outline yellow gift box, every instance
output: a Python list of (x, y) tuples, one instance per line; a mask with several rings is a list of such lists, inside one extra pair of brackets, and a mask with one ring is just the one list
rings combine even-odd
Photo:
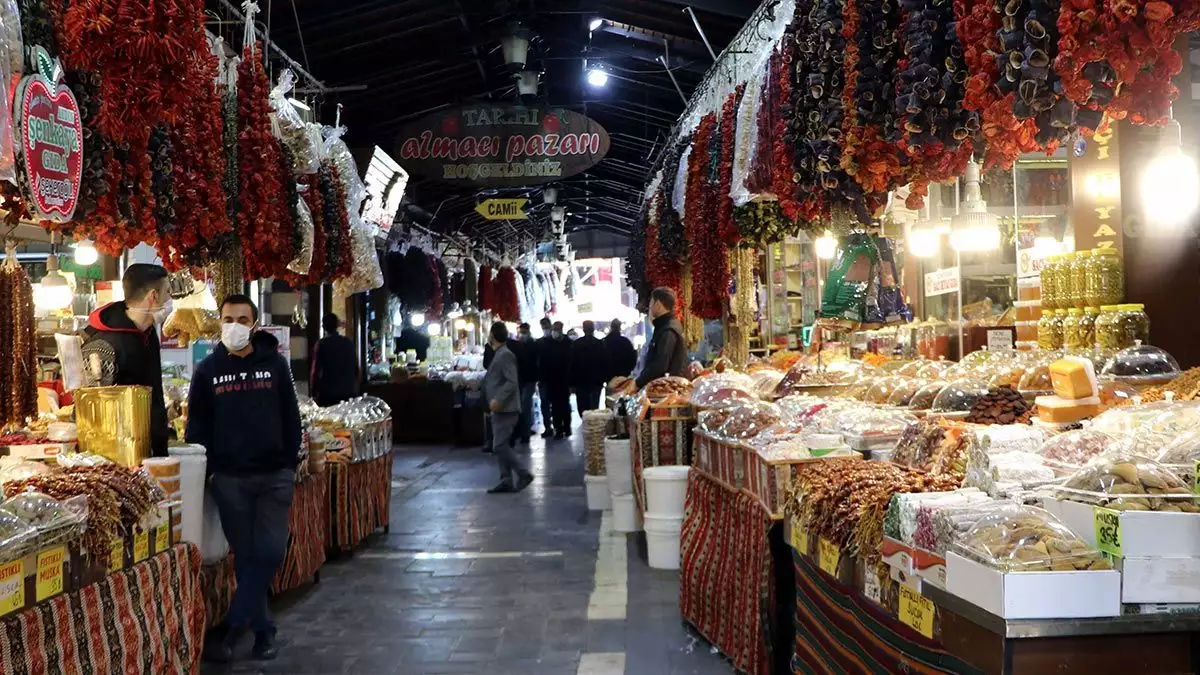
[(111, 386), (79, 389), (74, 394), (79, 447), (80, 451), (99, 455), (124, 466), (134, 467), (140, 466), (143, 460), (151, 456), (150, 419), (151, 388), (143, 386)]

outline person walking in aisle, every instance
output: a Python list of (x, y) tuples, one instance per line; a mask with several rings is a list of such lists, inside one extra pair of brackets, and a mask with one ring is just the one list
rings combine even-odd
[(571, 436), (570, 388), (572, 380), (571, 375), (571, 342), (563, 333), (563, 322), (555, 322), (552, 327), (549, 340), (543, 344), (539, 354), (539, 378), (546, 385), (553, 428), (555, 438), (563, 438)]
[(170, 435), (163, 389), (159, 328), (171, 312), (167, 270), (159, 265), (136, 263), (127, 268), (121, 280), (125, 299), (102, 306), (89, 316), (82, 346), (86, 386), (136, 385), (147, 386), (151, 390), (150, 413), (150, 434), (152, 455), (165, 458)]
[(541, 438), (550, 439), (555, 436), (550, 400), (550, 382), (545, 376), (546, 371), (542, 365), (552, 340), (552, 323), (549, 317), (543, 317), (540, 322), (542, 336), (535, 341), (534, 351), (537, 362), (538, 376), (538, 383), (537, 388), (540, 407), (541, 421), (544, 431)]
[(686, 376), (688, 359), (686, 344), (682, 334), (682, 326), (674, 313), (676, 298), (674, 291), (666, 287), (660, 287), (652, 290), (649, 311), (654, 327), (644, 366), (636, 381), (638, 388), (642, 388), (649, 382), (663, 376)]
[(533, 339), (530, 326), (527, 322), (519, 325), (518, 339), (510, 342), (510, 349), (516, 347), (521, 398), (521, 416), (517, 430), (517, 437), (524, 443), (528, 443), (534, 432), (533, 425), (533, 399), (538, 380), (538, 371), (536, 345)]
[(248, 296), (230, 294), (221, 305), (222, 336), (214, 351), (198, 365), (190, 388), (187, 441), (207, 448), (208, 493), (217, 505), (223, 529), (235, 557), (236, 591), (223, 626), (211, 632), (210, 646), (204, 651), (211, 660), (229, 662), (242, 631), (248, 628), (255, 634), (253, 657), (265, 661), (276, 657), (275, 625), (267, 606), (269, 588), (286, 552), (289, 535), (289, 513), (294, 491), (295, 470), (302, 441), (301, 419), (289, 364), (279, 352), (277, 338), (256, 329), (259, 311)]
[(581, 418), (585, 411), (600, 408), (600, 398), (602, 389), (608, 378), (609, 367), (607, 351), (602, 341), (594, 336), (595, 326), (593, 321), (587, 320), (582, 325), (584, 335), (572, 343), (571, 354), (571, 370), (576, 397), (576, 405)]
[(602, 341), (607, 352), (609, 371), (607, 375), (607, 382), (616, 377), (629, 377), (637, 365), (638, 355), (631, 341), (621, 334), (622, 326), (620, 319), (613, 319), (608, 332)]
[(324, 407), (332, 406), (357, 396), (359, 392), (360, 370), (353, 342), (338, 332), (342, 322), (336, 314), (330, 313), (321, 318), (325, 335), (314, 348), (310, 378), (311, 395), (318, 405)]
[(501, 478), (500, 483), (489, 490), (489, 494), (520, 492), (532, 482), (533, 476), (517, 456), (512, 439), (517, 429), (521, 411), (521, 397), (517, 356), (510, 350), (507, 326), (503, 322), (495, 321), (492, 326), (489, 335), (489, 342), (495, 354), (483, 380), (483, 391), (492, 420), (492, 449), (498, 460)]

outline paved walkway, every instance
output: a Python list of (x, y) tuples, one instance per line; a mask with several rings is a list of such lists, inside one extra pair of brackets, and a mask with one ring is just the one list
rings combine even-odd
[(582, 481), (582, 439), (577, 432), (572, 442), (534, 440), (528, 450), (536, 482), (521, 495), (485, 495), (484, 490), (496, 482), (495, 460), (474, 449), (398, 448), (396, 457), (390, 534), (377, 536), (351, 558), (325, 565), (319, 585), (291, 592), (274, 603), (279, 626), (280, 658), (269, 664), (241, 661), (230, 670), (206, 667), (203, 673), (372, 674), (486, 673), (492, 675), (727, 675), (731, 667), (685, 630), (678, 613), (678, 574), (648, 569), (641, 537), (612, 534), (608, 514), (588, 513)]

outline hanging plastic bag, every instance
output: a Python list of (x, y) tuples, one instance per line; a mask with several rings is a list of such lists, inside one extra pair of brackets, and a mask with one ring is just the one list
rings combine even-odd
[[(2, 24), (0, 31), (0, 43), (2, 47), (4, 56), (0, 58), (8, 64), (9, 74), (24, 74), (24, 53), (23, 36), (20, 13), (17, 0), (0, 0), (0, 20)], [(10, 78), (4, 82), (11, 82)]]
[(292, 272), (303, 275), (308, 273), (311, 265), (313, 255), (314, 225), (311, 213), (304, 199), (300, 199), (297, 205), (294, 226), (300, 237), (299, 244), (296, 254), (292, 261), (288, 264), (287, 269)]
[(229, 552), (229, 544), (224, 532), (220, 517), (220, 513), (215, 501), (207, 490), (204, 501), (203, 530), (201, 545), (202, 555), (204, 563), (211, 563), (225, 558)]
[(333, 164), (346, 190), (346, 208), (352, 218), (360, 214), (361, 206), (367, 195), (365, 186), (359, 175), (356, 163), (348, 147), (342, 138), (347, 130), (344, 126), (326, 127), (324, 131), (326, 153)]
[(347, 296), (357, 293), (369, 291), (382, 287), (384, 282), (383, 275), (375, 249), (373, 237), (364, 221), (360, 217), (354, 216), (351, 221), (351, 244), (352, 270), (349, 275), (334, 282), (334, 293)]
[(281, 73), (278, 84), (269, 93), (270, 104), (274, 112), (274, 126), (280, 139), (293, 154), (294, 171), (298, 174), (314, 174), (320, 169), (320, 159), (319, 152), (308, 132), (308, 126), (286, 96), (295, 86), (295, 77), (291, 69), (286, 69)]
[(820, 318), (855, 328), (880, 317), (878, 303), (878, 277), (879, 251), (869, 236), (857, 231), (843, 238), (836, 258), (830, 269), (822, 299)]
[(17, 186), (17, 178), (13, 112), (14, 78), (22, 75), (24, 67), (22, 35), (20, 19), (15, 0), (0, 0), (0, 83), (3, 83), (4, 93), (3, 102), (0, 102), (0, 178)]

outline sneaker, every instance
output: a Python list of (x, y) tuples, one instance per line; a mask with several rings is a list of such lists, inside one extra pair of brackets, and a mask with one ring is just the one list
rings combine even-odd
[(556, 435), (554, 431), (548, 429), (540, 436), (544, 439), (553, 439)]
[(534, 477), (532, 473), (526, 473), (520, 477), (514, 491), (519, 493), (525, 489), (534, 481)]
[(259, 632), (255, 634), (255, 641), (252, 653), (252, 657), (257, 660), (272, 660), (276, 658), (278, 653), (274, 631)]
[(512, 485), (506, 482), (503, 482), (487, 491), (488, 494), (504, 494), (517, 492)]

